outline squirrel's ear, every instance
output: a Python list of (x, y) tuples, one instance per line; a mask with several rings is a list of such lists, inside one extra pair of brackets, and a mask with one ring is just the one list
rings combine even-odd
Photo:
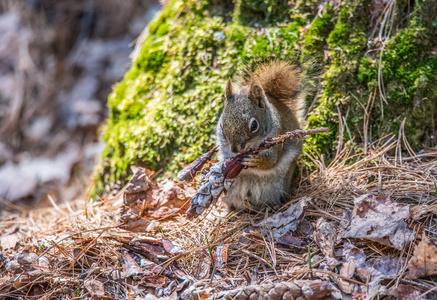
[(265, 100), (264, 93), (262, 87), (255, 83), (252, 83), (249, 93), (249, 99), (253, 101), (261, 108), (265, 108)]
[(231, 98), (232, 98), (233, 94), (232, 87), (232, 82), (230, 78), (229, 79), (226, 86), (225, 93), (225, 99), (228, 100)]

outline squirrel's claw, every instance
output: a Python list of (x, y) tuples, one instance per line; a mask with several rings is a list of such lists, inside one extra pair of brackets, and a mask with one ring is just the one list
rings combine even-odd
[(254, 168), (258, 167), (260, 163), (260, 157), (259, 159), (258, 155), (249, 155), (243, 158), (242, 157), (241, 164), (244, 166), (250, 168)]

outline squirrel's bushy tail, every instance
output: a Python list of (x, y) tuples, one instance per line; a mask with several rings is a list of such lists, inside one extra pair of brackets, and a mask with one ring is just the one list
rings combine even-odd
[(240, 86), (244, 85), (249, 86), (254, 82), (261, 85), (268, 98), (274, 98), (286, 104), (295, 114), (300, 120), (304, 110), (304, 97), (302, 94), (300, 78), (301, 69), (297, 66), (287, 61), (271, 61), (260, 64), (252, 71), (247, 70), (243, 71), (237, 81)]

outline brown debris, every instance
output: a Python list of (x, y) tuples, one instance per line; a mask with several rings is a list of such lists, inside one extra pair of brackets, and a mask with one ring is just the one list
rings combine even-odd
[(123, 261), (122, 265), (123, 269), (123, 277), (127, 277), (139, 275), (143, 273), (143, 271), (138, 264), (132, 257), (130, 254), (125, 254), (127, 255), (123, 256)]
[(163, 246), (166, 252), (167, 252), (171, 254), (182, 253), (180, 246), (174, 244), (171, 240), (164, 238), (163, 237), (162, 242)]
[(2, 237), (1, 240), (0, 244), (3, 250), (14, 249), (19, 241), (23, 239), (23, 237), (18, 233), (12, 233), (14, 234), (7, 235)]
[[(52, 299), (58, 297), (108, 299), (138, 298), (201, 299), (240, 295), (246, 297), (259, 298), (260, 294), (285, 299), (295, 290), (302, 299), (314, 299), (310, 292), (321, 290), (320, 299), (365, 299), (390, 296), (402, 299), (436, 299), (437, 292), (434, 288), (435, 277), (428, 267), (428, 262), (416, 260), (434, 244), (433, 234), (437, 218), (433, 211), (437, 204), (433, 182), (437, 182), (435, 151), (413, 159), (396, 160), (385, 153), (392, 146), (389, 142), (384, 148), (370, 148), (369, 155), (350, 159), (346, 152), (329, 166), (324, 166), (323, 161), (313, 158), (320, 168), (317, 172), (303, 176), (295, 197), (277, 212), (267, 209), (253, 214), (231, 212), (226, 214), (218, 198), (218, 205), (211, 207), (209, 214), (192, 222), (185, 219), (178, 211), (168, 215), (178, 200), (195, 192), (193, 187), (167, 181), (153, 181), (151, 175), (141, 177), (131, 186), (127, 188), (126, 199), (116, 197), (93, 203), (81, 200), (61, 205), (56, 209), (33, 210), (30, 216), (9, 214), (0, 220), (0, 237), (20, 234), (20, 240), (12, 247), (8, 246), (0, 250), (0, 294), (18, 298)], [(355, 218), (376, 214), (386, 217), (386, 211), (395, 211), (393, 222), (405, 223), (421, 236), (424, 232), (429, 238), (429, 242), (424, 238), (399, 250), (368, 238), (344, 238)], [(126, 216), (127, 224), (142, 222), (147, 225), (138, 232), (132, 232), (118, 226), (116, 221), (120, 211), (129, 212)], [(405, 278), (409, 271), (427, 265), (422, 275)], [(85, 285), (94, 281), (103, 284), (104, 294)], [(414, 219), (404, 211), (406, 207), (420, 207)], [(308, 244), (312, 255), (312, 280), (308, 263)], [(357, 205), (353, 213), (353, 200), (361, 197), (366, 204)], [(378, 201), (381, 191), (391, 196), (383, 201)], [(161, 203), (167, 208), (161, 216), (157, 216)], [(146, 232), (145, 227), (154, 229)]]
[(104, 286), (100, 281), (91, 279), (89, 280), (85, 280), (84, 283), (85, 286), (92, 296), (105, 296)]
[(128, 183), (123, 193), (123, 204), (120, 215), (119, 224), (125, 228), (134, 231), (142, 231), (154, 225), (153, 220), (161, 220), (169, 218), (175, 218), (185, 213), (189, 206), (189, 202), (194, 194), (194, 189), (188, 186), (184, 186), (176, 182), (165, 179), (161, 181), (154, 181), (150, 178), (155, 174), (152, 171), (139, 167), (135, 171), (131, 179)]
[(417, 278), (422, 276), (437, 275), (437, 237), (429, 238), (424, 235), (421, 240), (415, 248), (413, 256), (410, 260), (408, 264), (409, 271), (408, 273), (408, 277), (413, 278)]
[(306, 246), (305, 242), (301, 239), (297, 237), (292, 236), (291, 233), (287, 233), (283, 235), (278, 239), (278, 241), (279, 243), (301, 249), (307, 249), (303, 246)]
[(414, 241), (415, 231), (409, 228), (405, 220), (409, 218), (410, 214), (408, 206), (401, 206), (386, 196), (382, 195), (377, 196), (371, 195), (364, 195), (353, 200), (355, 204), (354, 213), (350, 225), (343, 237), (344, 238), (362, 238), (372, 240), (380, 243), (400, 250), (409, 242)]
[(227, 244), (220, 244), (215, 250), (213, 254), (213, 258), (215, 266), (218, 270), (223, 270), (225, 269), (227, 265), (228, 255), (229, 245)]
[(324, 255), (330, 268), (332, 269), (337, 265), (337, 261), (334, 257), (334, 248), (337, 237), (337, 234), (335, 226), (333, 222), (327, 222), (324, 218), (320, 218), (317, 220), (316, 227), (314, 233), (314, 239), (317, 244)]
[(393, 296), (397, 299), (408, 300), (420, 300), (431, 299), (423, 295), (422, 297), (422, 295), (421, 291), (416, 288), (415, 287), (410, 285), (401, 284), (398, 286), (393, 286), (384, 293), (385, 295), (389, 295)]
[(273, 234), (273, 238), (277, 241), (283, 236), (288, 233), (292, 232), (296, 230), (298, 225), (303, 217), (304, 208), (307, 206), (309, 199), (305, 198), (299, 201), (299, 202), (292, 205), (284, 212), (275, 214), (255, 225), (256, 227), (263, 228), (267, 230), (271, 230)]
[[(355, 268), (356, 264), (354, 260), (343, 263), (339, 273), (339, 275), (346, 278), (351, 279), (355, 273)], [(339, 288), (345, 293), (350, 295), (351, 294), (355, 291), (356, 287), (356, 285), (340, 278), (338, 279), (339, 283)]]

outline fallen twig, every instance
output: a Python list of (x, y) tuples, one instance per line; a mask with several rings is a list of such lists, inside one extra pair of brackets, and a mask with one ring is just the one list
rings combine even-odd
[(216, 146), (208, 152), (202, 155), (178, 173), (177, 179), (180, 181), (184, 181), (189, 182), (193, 180), (196, 175), (211, 158), (218, 150), (218, 146)]

